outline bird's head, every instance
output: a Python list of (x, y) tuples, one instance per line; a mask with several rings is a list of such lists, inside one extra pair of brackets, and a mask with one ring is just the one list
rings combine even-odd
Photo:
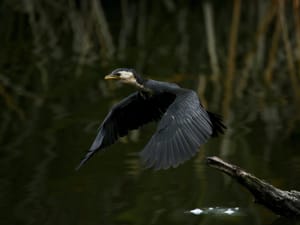
[(144, 79), (133, 69), (123, 68), (118, 68), (113, 71), (108, 75), (105, 76), (105, 79), (108, 80), (118, 80), (122, 82), (123, 83), (131, 84), (136, 86), (139, 87), (143, 86)]

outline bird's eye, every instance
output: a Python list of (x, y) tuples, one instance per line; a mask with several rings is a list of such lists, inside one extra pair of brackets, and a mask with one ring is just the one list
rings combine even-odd
[(118, 72), (113, 75), (120, 76), (121, 76), (121, 73)]

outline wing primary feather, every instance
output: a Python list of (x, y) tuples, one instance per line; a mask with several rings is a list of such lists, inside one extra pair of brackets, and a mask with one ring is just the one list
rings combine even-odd
[(187, 160), (189, 157), (189, 152), (188, 150), (189, 146), (185, 140), (185, 138), (182, 133), (181, 128), (178, 132), (179, 136), (179, 139), (177, 139), (178, 143), (179, 144), (181, 149), (179, 150), (183, 153), (181, 155), (182, 159), (182, 162)]
[(203, 114), (199, 113), (197, 113), (197, 118), (199, 119), (195, 119), (193, 122), (194, 124), (203, 136), (205, 140), (209, 138), (211, 136), (212, 132), (212, 127), (210, 122), (208, 118), (203, 117)]
[(148, 146), (149, 144), (143, 149), (144, 150), (139, 153), (139, 154), (141, 158), (145, 161), (148, 161), (146, 160), (150, 159), (151, 152), (150, 151)]
[(175, 144), (175, 134), (174, 136), (170, 141), (170, 145), (172, 150), (171, 153), (172, 154), (170, 158), (171, 166), (173, 167), (177, 167), (178, 165), (178, 160), (179, 162), (178, 157), (179, 153), (177, 148)]
[(211, 126), (208, 116), (207, 118), (205, 113), (204, 115), (204, 112), (201, 111), (196, 113), (197, 117), (196, 121), (199, 125), (201, 128), (201, 130), (207, 130), (205, 131), (210, 132), (211, 128)]
[(152, 137), (146, 146), (140, 153), (140, 157), (144, 160), (145, 164), (146, 167), (148, 168), (152, 167), (154, 162), (155, 162), (155, 159), (157, 147), (156, 143), (152, 140), (156, 139)]
[(157, 170), (161, 169), (161, 165), (163, 158), (164, 151), (163, 150), (161, 147), (161, 143), (156, 143), (156, 147), (157, 146), (155, 150), (155, 152), (156, 150), (154, 159), (155, 163), (154, 161), (154, 166), (155, 170)]
[(150, 141), (144, 149), (140, 154), (140, 155), (144, 161), (145, 166), (146, 168), (150, 168), (154, 166), (156, 161), (155, 157), (156, 155), (155, 150), (157, 149), (156, 145), (153, 141), (153, 139), (150, 140)]
[(86, 163), (86, 161), (90, 159), (90, 157), (96, 152), (90, 151), (85, 155), (85, 157), (84, 158), (76, 168), (76, 170), (79, 170), (82, 166), (82, 165)]
[(168, 163), (169, 167), (176, 167), (176, 159), (175, 152), (176, 150), (174, 145), (173, 144), (173, 137), (168, 143), (170, 151), (169, 149), (169, 158)]
[(165, 143), (162, 145), (161, 153), (160, 157), (161, 157), (159, 168), (162, 169), (164, 169), (167, 164), (167, 156), (168, 150)]
[(169, 168), (171, 163), (170, 164), (170, 159), (172, 156), (172, 151), (171, 147), (169, 143), (171, 141), (167, 140), (166, 140), (164, 145), (165, 149), (164, 158), (162, 167), (163, 169), (167, 169)]
[(174, 137), (173, 142), (174, 150), (175, 148), (174, 154), (176, 162), (176, 166), (178, 166), (182, 161), (182, 159), (181, 154), (182, 154), (180, 150), (180, 144), (178, 142), (178, 131), (177, 131), (175, 136)]
[(212, 134), (212, 130), (211, 126), (209, 130), (208, 130), (201, 128), (201, 124), (197, 123), (199, 124), (197, 126), (199, 130), (203, 137), (203, 143), (205, 143), (211, 135)]
[(181, 132), (183, 137), (183, 140), (186, 144), (187, 145), (186, 152), (188, 152), (188, 158), (192, 158), (190, 157), (193, 156), (195, 151), (195, 148), (198, 148), (192, 144), (189, 140), (189, 139), (185, 133), (186, 132)]
[(182, 149), (184, 148), (180, 146), (182, 145), (179, 143), (178, 135), (178, 131), (177, 130), (176, 135), (174, 138), (174, 144), (173, 144), (176, 148), (176, 154), (175, 154), (177, 159), (177, 163), (179, 163), (183, 160), (184, 156), (184, 152), (180, 149)]
[(191, 129), (195, 136), (199, 145), (203, 143), (204, 143), (205, 138), (204, 137), (200, 130), (196, 127), (198, 126), (193, 123), (195, 122), (192, 122), (190, 129)]
[(182, 130), (179, 131), (181, 139), (180, 137), (180, 144), (181, 142), (183, 147), (182, 151), (184, 152), (184, 161), (185, 161), (190, 157), (189, 154), (190, 156), (189, 149), (189, 145), (186, 140), (183, 134)]
[(186, 137), (188, 137), (188, 141), (189, 139), (191, 143), (196, 146), (200, 145), (200, 144), (196, 135), (191, 127), (191, 124), (189, 127), (189, 125), (185, 123), (184, 126), (185, 130), (189, 131), (188, 132), (187, 134), (186, 132)]
[[(93, 148), (93, 144), (92, 146), (88, 152), (85, 156), (81, 161), (80, 163), (76, 168), (76, 170), (79, 170), (82, 166), (84, 164), (97, 152), (98, 148)], [(103, 138), (103, 134), (101, 137), (102, 140), (99, 141), (102, 142)], [(101, 133), (101, 130), (100, 131)]]
[(211, 127), (208, 131), (207, 129), (202, 127), (202, 123), (198, 120), (195, 119), (193, 122), (193, 127), (196, 131), (197, 130), (198, 135), (200, 140), (201, 140), (201, 144), (205, 143), (210, 136), (211, 132), (210, 133), (211, 129)]

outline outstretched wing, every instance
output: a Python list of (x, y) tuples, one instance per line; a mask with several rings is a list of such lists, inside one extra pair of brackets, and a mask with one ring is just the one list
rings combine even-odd
[(172, 94), (168, 93), (161, 93), (150, 96), (139, 92), (135, 92), (124, 99), (112, 108), (104, 120), (100, 127), (97, 135), (93, 143), (88, 152), (81, 162), (77, 168), (78, 169), (95, 153), (99, 150), (104, 148), (116, 142), (118, 138), (127, 135), (130, 130), (136, 129), (152, 121), (158, 121), (169, 106), (174, 100), (176, 96)]
[(207, 111), (200, 104), (197, 94), (193, 91), (188, 90), (176, 96), (177, 97), (167, 110), (159, 123), (156, 131), (149, 142), (140, 154), (147, 167), (153, 167), (156, 169), (166, 169), (170, 167), (175, 167), (195, 155), (201, 145), (206, 142), (213, 133), (213, 124)]

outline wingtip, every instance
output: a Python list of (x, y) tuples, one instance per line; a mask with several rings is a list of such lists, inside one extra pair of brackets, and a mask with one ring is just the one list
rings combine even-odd
[(92, 157), (92, 155), (96, 152), (94, 151), (89, 151), (86, 155), (81, 161), (77, 167), (75, 169), (77, 172), (83, 165), (84, 164)]
[(79, 171), (79, 170), (82, 166), (84, 163), (82, 163), (82, 160), (79, 165), (76, 167), (75, 166), (75, 171)]
[(82, 160), (81, 161), (77, 167), (76, 166), (75, 171), (79, 171), (79, 169), (84, 165), (82, 164), (86, 164), (85, 163), (89, 158), (86, 157)]

